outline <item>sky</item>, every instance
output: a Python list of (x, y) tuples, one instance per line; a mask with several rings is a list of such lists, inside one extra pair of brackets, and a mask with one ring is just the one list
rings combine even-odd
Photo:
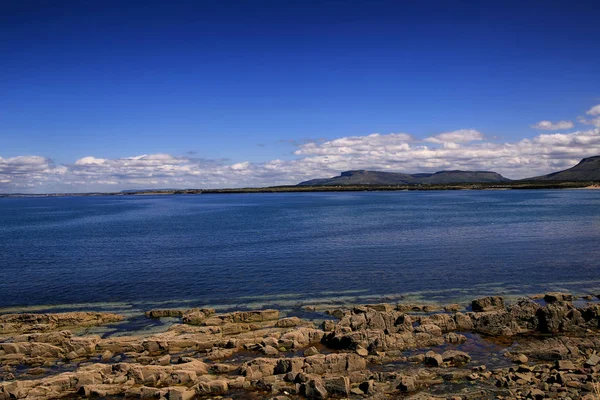
[(412, 173), (452, 169), (493, 170), (516, 180), (572, 167), (583, 157), (600, 155), (600, 9), (594, 1), (344, 1), (338, 0), (240, 1), (133, 1), (0, 0), (0, 193), (88, 192), (148, 188), (214, 188), (294, 184), (307, 179), (334, 176), (345, 170), (366, 169)]

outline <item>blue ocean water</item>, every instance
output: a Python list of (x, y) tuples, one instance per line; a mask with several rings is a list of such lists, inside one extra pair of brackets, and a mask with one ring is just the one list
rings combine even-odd
[(438, 300), (456, 300), (464, 297), (496, 293), (521, 295), (557, 289), (586, 293), (600, 293), (600, 190), (459, 191), (247, 194), (212, 195), (0, 198), (0, 308), (45, 305), (120, 303), (175, 306), (233, 304), (250, 306), (261, 303), (275, 305), (317, 298), (398, 298), (402, 296)]

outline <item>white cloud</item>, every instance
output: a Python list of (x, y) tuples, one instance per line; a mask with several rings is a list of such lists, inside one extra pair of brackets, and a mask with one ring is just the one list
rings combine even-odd
[(600, 104), (598, 104), (589, 109), (589, 110), (585, 113), (592, 116), (596, 116), (600, 115)]
[(570, 129), (574, 127), (573, 122), (564, 120), (562, 121), (558, 121), (554, 123), (548, 120), (544, 120), (538, 122), (530, 127), (540, 130), (553, 130)]
[[(0, 157), (0, 192), (45, 192), (112, 191), (141, 188), (202, 188), (239, 187), (295, 184), (303, 180), (336, 175), (345, 170), (367, 169), (413, 173), (418, 172), (433, 172), (446, 169), (481, 170), (492, 170), (511, 178), (521, 178), (539, 175), (574, 166), (581, 158), (600, 154), (600, 116), (590, 120), (581, 117), (578, 121), (591, 125), (590, 129), (567, 133), (546, 133), (518, 141), (502, 143), (488, 138), (482, 132), (472, 129), (464, 129), (446, 132), (420, 139), (405, 133), (375, 134), (343, 137), (327, 141), (307, 141), (297, 145), (294, 159), (288, 160), (277, 159), (264, 162), (230, 162), (167, 154), (149, 154), (113, 159), (90, 156), (79, 159), (72, 164), (57, 165), (50, 159), (38, 156)], [(594, 114), (597, 106), (587, 113)]]
[(600, 127), (600, 117), (593, 118), (591, 119), (587, 119), (581, 116), (577, 118), (578, 122), (579, 122), (586, 125), (592, 125), (596, 127)]
[(77, 160), (74, 165), (100, 165), (104, 164), (107, 160), (102, 158), (97, 158), (89, 156), (90, 157), (85, 157)]
[(427, 142), (442, 144), (445, 143), (466, 143), (474, 141), (480, 141), (485, 139), (485, 135), (478, 131), (473, 129), (462, 129), (454, 131), (442, 133), (425, 139), (423, 140)]
[(323, 143), (309, 142), (299, 146), (299, 149), (293, 153), (299, 155), (312, 155), (317, 154), (340, 155), (361, 154), (372, 151), (380, 151), (384, 149), (387, 151), (403, 151), (409, 148), (409, 143), (414, 140), (412, 136), (405, 133), (394, 133), (383, 135), (376, 133), (365, 136), (357, 136), (345, 137)]

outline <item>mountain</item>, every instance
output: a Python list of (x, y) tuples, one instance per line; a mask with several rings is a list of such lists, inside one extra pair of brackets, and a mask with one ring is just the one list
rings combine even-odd
[(356, 185), (379, 185), (383, 186), (390, 185), (431, 184), (472, 183), (481, 183), (508, 182), (510, 180), (494, 172), (482, 171), (441, 171), (434, 173), (426, 173), (410, 174), (360, 170), (342, 172), (340, 176), (329, 178), (315, 179), (299, 183), (298, 186), (333, 186)]
[(600, 181), (600, 156), (594, 156), (592, 157), (582, 159), (578, 164), (571, 168), (561, 171), (541, 176), (526, 179), (526, 180), (557, 181)]

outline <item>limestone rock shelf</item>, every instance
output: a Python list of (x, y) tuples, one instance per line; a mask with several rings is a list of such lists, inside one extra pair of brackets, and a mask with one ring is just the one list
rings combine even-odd
[(549, 398), (596, 399), (600, 377), (600, 306), (596, 301), (585, 302), (565, 293), (551, 293), (534, 298), (524, 298), (510, 305), (499, 297), (478, 298), (467, 307), (452, 305), (375, 304), (326, 310), (318, 321), (283, 315), (277, 310), (240, 311), (220, 314), (209, 308), (182, 310), (149, 310), (146, 318), (179, 318), (165, 333), (124, 336), (102, 336), (82, 333), (80, 328), (118, 323), (124, 317), (117, 314), (84, 312), (49, 314), (0, 314), (0, 400), (73, 398), (78, 397), (183, 399), (220, 397), (229, 398), (384, 398), (388, 397), (417, 399), (434, 398), (473, 399), (504, 398), (542, 399)]

